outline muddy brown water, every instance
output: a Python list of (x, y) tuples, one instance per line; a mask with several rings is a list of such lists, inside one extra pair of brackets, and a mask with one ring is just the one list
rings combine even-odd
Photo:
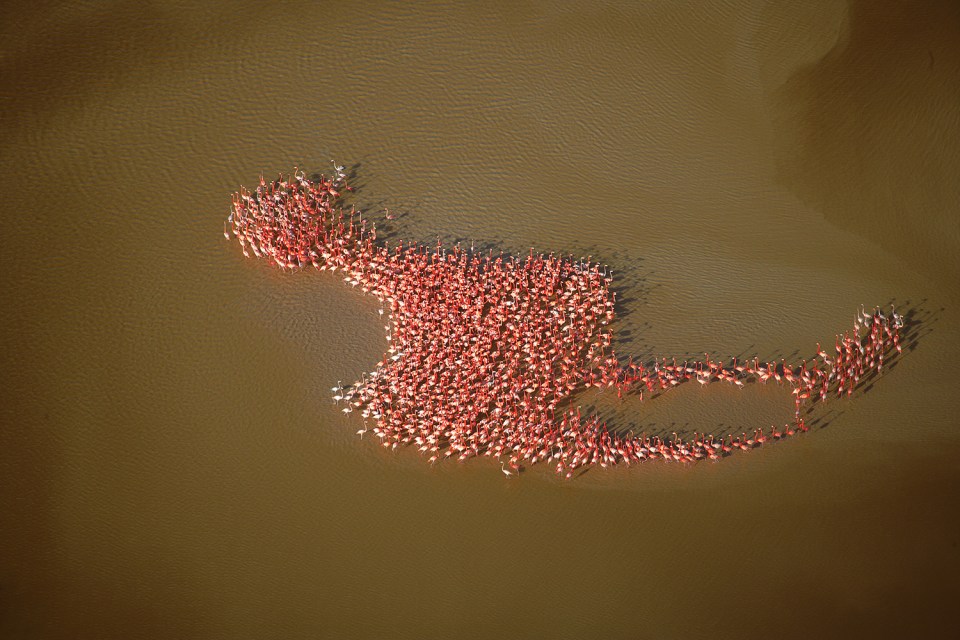
[[(0, 425), (0, 633), (5, 638), (495, 638), (947, 637), (956, 633), (960, 473), (956, 383), (960, 257), (960, 13), (955, 2), (823, 2), (777, 2), (444, 4), (318, 3), (59, 3), (6, 5), (0, 14), (0, 103), (2, 395)], [(386, 347), (372, 302), (327, 273), (285, 275), (243, 256), (220, 233), (232, 189), (295, 166), (324, 171), (333, 157), (356, 170), (356, 204), (374, 214), (390, 206), (397, 238), (472, 240), (515, 253), (538, 250), (590, 255), (612, 266), (622, 301), (618, 328), (624, 354), (802, 357), (850, 325), (857, 306), (896, 302), (916, 320), (913, 347), (868, 390), (816, 409), (823, 429), (714, 464), (633, 466), (559, 482), (543, 468), (506, 480), (490, 460), (430, 467), (414, 452), (384, 453), (332, 405), (327, 389), (372, 367)], [(642, 430), (735, 431), (788, 417), (790, 394), (769, 386), (739, 391), (718, 386), (615, 407), (619, 421)]]

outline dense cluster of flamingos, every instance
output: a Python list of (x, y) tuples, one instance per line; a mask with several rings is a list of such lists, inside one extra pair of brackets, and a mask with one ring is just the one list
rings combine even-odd
[[(610, 291), (611, 277), (595, 263), (557, 255), (529, 254), (521, 259), (453, 247), (377, 242), (376, 226), (353, 209), (344, 213), (341, 194), (350, 189), (342, 167), (335, 165), (333, 175), (309, 180), (301, 171), (235, 194), (223, 235), (237, 238), (245, 254), (267, 259), (286, 271), (309, 267), (341, 273), (348, 284), (378, 298), (386, 324), (388, 351), (374, 369), (351, 387), (334, 386), (334, 398), (345, 413), (358, 412), (364, 417), (360, 437), (370, 430), (387, 449), (414, 445), (432, 464), (448, 458), (496, 457), (505, 476), (517, 473), (524, 464), (548, 463), (566, 479), (585, 466), (609, 466), (655, 459), (684, 462), (720, 458), (733, 450), (745, 450), (808, 430), (800, 411), (805, 402), (850, 394), (862, 379), (883, 369), (884, 359), (901, 350), (902, 315), (860, 309), (852, 330), (837, 337), (831, 353), (818, 346), (816, 357), (797, 365), (754, 360), (725, 364), (709, 359), (679, 362), (662, 358), (649, 363), (622, 363), (611, 347), (616, 294)], [(795, 419), (792, 424), (719, 438), (695, 433), (690, 440), (617, 434), (596, 416), (583, 416), (569, 399), (587, 388), (616, 389), (618, 394), (656, 394), (692, 380), (702, 384), (725, 382), (739, 386), (754, 381), (788, 384), (794, 397)]]

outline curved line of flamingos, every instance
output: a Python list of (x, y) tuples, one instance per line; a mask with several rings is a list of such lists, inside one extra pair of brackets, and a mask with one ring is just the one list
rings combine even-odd
[[(358, 410), (364, 419), (363, 435), (371, 418), (373, 433), (387, 449), (412, 444), (433, 463), (454, 456), (460, 461), (477, 456), (507, 457), (512, 472), (501, 461), (501, 472), (511, 476), (524, 463), (549, 462), (562, 477), (570, 478), (579, 467), (657, 460), (689, 462), (719, 457), (808, 430), (800, 411), (805, 401), (851, 394), (862, 378), (883, 368), (884, 358), (901, 349), (902, 315), (860, 309), (852, 331), (837, 337), (831, 354), (818, 346), (816, 356), (797, 364), (734, 360), (728, 365), (709, 359), (679, 362), (673, 359), (622, 364), (611, 347), (616, 294), (610, 292), (611, 277), (595, 263), (557, 255), (530, 254), (522, 259), (438, 245), (377, 243), (376, 227), (354, 210), (342, 211), (342, 192), (350, 190), (342, 167), (334, 166), (333, 176), (310, 180), (301, 172), (237, 192), (223, 234), (238, 239), (244, 254), (267, 259), (286, 271), (310, 267), (342, 273), (346, 282), (374, 296), (390, 309), (386, 326), (389, 349), (375, 369), (350, 387), (335, 386), (334, 397), (346, 414)], [(791, 386), (796, 413), (794, 423), (721, 438), (694, 433), (691, 440), (616, 434), (595, 416), (585, 416), (564, 401), (580, 390), (595, 387), (642, 395), (668, 390), (690, 379), (703, 384), (722, 381), (742, 387), (746, 382), (771, 380)]]

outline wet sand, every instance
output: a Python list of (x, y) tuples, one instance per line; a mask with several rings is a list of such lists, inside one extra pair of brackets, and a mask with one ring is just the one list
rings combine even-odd
[[(960, 123), (957, 117), (960, 17), (953, 3), (813, 3), (788, 11), (775, 4), (716, 2), (695, 7), (543, 4), (480, 9), (427, 4), (269, 10), (232, 4), (198, 9), (122, 4), (4, 8), (0, 31), (0, 168), (6, 184), (0, 228), (3, 401), (0, 405), (0, 635), (7, 637), (504, 637), (523, 632), (563, 638), (954, 636), (960, 477), (953, 369), (960, 355), (958, 321)], [(916, 344), (867, 391), (822, 407), (821, 430), (715, 464), (595, 470), (564, 484), (541, 468), (507, 480), (487, 461), (430, 467), (413, 452), (389, 454), (353, 434), (359, 426), (334, 408), (326, 390), (371, 368), (385, 349), (374, 302), (325, 273), (284, 274), (242, 256), (220, 233), (232, 190), (265, 172), (326, 169), (332, 157), (356, 169), (359, 207), (398, 212), (397, 238), (474, 240), (516, 253), (537, 250), (590, 254), (613, 267), (622, 304), (617, 329), (623, 354), (802, 356), (850, 325), (857, 306), (895, 302), (916, 319)], [(731, 432), (789, 412), (789, 392), (766, 388), (683, 389), (650, 402), (611, 408), (637, 428)], [(610, 401), (584, 394), (583, 406)]]

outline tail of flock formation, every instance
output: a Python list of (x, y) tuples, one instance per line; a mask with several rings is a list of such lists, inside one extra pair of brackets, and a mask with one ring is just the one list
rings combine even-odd
[[(522, 258), (414, 243), (377, 242), (376, 225), (354, 210), (342, 210), (342, 193), (351, 190), (342, 167), (334, 165), (333, 176), (310, 180), (301, 172), (237, 192), (223, 234), (238, 240), (245, 255), (266, 259), (286, 271), (313, 268), (341, 273), (348, 284), (376, 297), (390, 311), (386, 326), (389, 350), (372, 371), (350, 387), (334, 386), (334, 399), (345, 413), (359, 412), (364, 420), (359, 436), (372, 432), (387, 449), (414, 445), (432, 464), (453, 457), (461, 461), (478, 456), (496, 456), (505, 475), (514, 475), (523, 464), (547, 463), (567, 479), (583, 466), (627, 464), (653, 459), (684, 462), (713, 459), (807, 431), (801, 411), (805, 403), (847, 395), (901, 349), (902, 315), (861, 309), (851, 330), (837, 337), (832, 349), (817, 348), (816, 356), (801, 363), (737, 362), (660, 360), (622, 363), (611, 347), (616, 294), (610, 291), (611, 278), (598, 264), (555, 254), (531, 254)], [(791, 424), (717, 438), (696, 433), (690, 440), (616, 434), (597, 418), (573, 409), (572, 395), (591, 387), (616, 389), (619, 396), (667, 391), (691, 379), (701, 384), (725, 382), (742, 387), (750, 381), (773, 382), (791, 387), (796, 417)]]

